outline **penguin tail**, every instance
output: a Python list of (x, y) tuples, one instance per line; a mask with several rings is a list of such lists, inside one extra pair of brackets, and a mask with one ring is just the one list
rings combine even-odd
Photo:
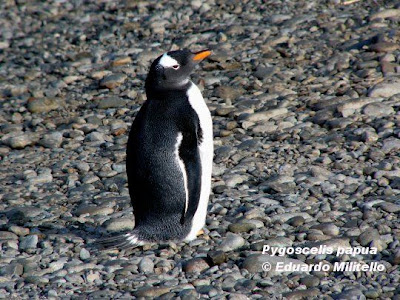
[(134, 229), (134, 231), (133, 232), (120, 235), (112, 237), (103, 238), (98, 240), (93, 243), (93, 247), (99, 250), (108, 250), (117, 249), (119, 250), (133, 248), (142, 245), (142, 241), (140, 241), (137, 234)]

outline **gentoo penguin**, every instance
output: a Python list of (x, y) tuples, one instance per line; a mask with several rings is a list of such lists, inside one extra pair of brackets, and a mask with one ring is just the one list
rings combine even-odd
[(128, 141), (126, 162), (129, 190), (135, 218), (135, 227), (132, 232), (122, 235), (101, 240), (100, 244), (107, 248), (128, 248), (151, 242), (193, 240), (204, 226), (211, 186), (211, 179), (213, 152), (213, 139), (211, 115), (199, 89), (189, 78), (196, 65), (212, 53), (207, 49), (193, 54), (188, 49), (166, 52), (156, 59), (152, 64), (145, 83), (147, 99), (136, 116), (131, 128)]

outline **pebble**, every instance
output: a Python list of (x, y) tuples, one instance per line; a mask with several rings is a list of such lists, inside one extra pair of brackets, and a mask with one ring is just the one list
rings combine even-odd
[[(277, 256), (272, 256), (264, 254), (253, 254), (243, 260), (242, 268), (246, 269), (251, 273), (256, 273), (265, 272), (263, 268), (267, 262), (271, 265), (271, 269), (267, 272), (269, 276), (275, 276), (273, 275), (283, 274), (287, 275), (295, 272), (294, 270), (290, 271), (276, 271), (276, 267), (278, 263), (284, 265), (288, 265), (290, 264), (298, 266), (298, 268), (304, 267), (308, 266), (300, 260), (285, 257)], [(307, 271), (304, 272), (307, 273)]]
[(369, 97), (383, 97), (388, 98), (396, 94), (400, 94), (400, 84), (399, 80), (392, 80), (394, 81), (381, 82), (372, 87), (368, 94)]
[(226, 252), (232, 251), (237, 249), (241, 247), (245, 244), (245, 240), (240, 235), (232, 233), (227, 233), (226, 237), (225, 237), (220, 245), (220, 247), (221, 251)]
[(121, 107), (125, 107), (127, 103), (126, 101), (118, 97), (109, 97), (107, 98), (101, 99), (98, 104), (98, 108), (102, 109), (117, 108)]
[(24, 149), (25, 147), (34, 145), (38, 142), (39, 138), (36, 134), (29, 134), (22, 133), (15, 135), (11, 136), (5, 135), (2, 139), (5, 144), (9, 146), (13, 149)]
[(210, 267), (206, 261), (202, 258), (193, 258), (185, 263), (183, 267), (184, 272), (189, 273), (200, 273), (209, 268)]
[(360, 234), (357, 240), (362, 246), (366, 246), (372, 241), (380, 238), (380, 236), (379, 232), (375, 229), (369, 229), (367, 230), (366, 230)]
[(13, 225), (9, 227), (9, 231), (13, 232), (14, 233), (19, 236), (25, 236), (29, 234), (30, 232), (29, 228), (26, 228), (18, 226)]
[(50, 111), (58, 109), (60, 106), (61, 101), (57, 99), (51, 98), (40, 98), (36, 99), (31, 99), (28, 103), (27, 107), (30, 112), (35, 113), (43, 113), (50, 112)]
[(142, 287), (135, 292), (135, 297), (147, 297), (154, 298), (159, 297), (167, 293), (171, 290), (171, 287)]
[(100, 86), (102, 87), (105, 87), (109, 89), (113, 89), (118, 87), (122, 84), (123, 84), (127, 77), (125, 74), (113, 74), (105, 76), (100, 82)]
[(256, 227), (254, 224), (246, 222), (241, 222), (239, 223), (234, 223), (229, 225), (228, 228), (231, 232), (235, 233), (248, 232), (256, 228)]
[(39, 143), (43, 146), (47, 148), (59, 148), (61, 144), (63, 141), (63, 134), (60, 132), (52, 132), (54, 133), (47, 134), (43, 136)]
[(85, 260), (89, 259), (91, 255), (90, 256), (90, 252), (87, 249), (83, 248), (80, 251), (79, 256), (81, 260)]
[(134, 228), (135, 224), (135, 223), (133, 218), (119, 218), (117, 219), (111, 219), (105, 222), (104, 225), (107, 230), (107, 231), (116, 232), (120, 231), (131, 230)]
[(400, 205), (393, 203), (388, 202), (384, 202), (380, 204), (379, 207), (385, 211), (391, 213), (396, 213), (400, 212)]
[(210, 261), (212, 265), (219, 265), (223, 263), (227, 260), (227, 258), (226, 254), (222, 251), (212, 251), (207, 253), (207, 257)]
[(37, 247), (38, 239), (38, 235), (27, 235), (29, 236), (21, 237), (19, 247), (20, 250), (34, 249)]
[(154, 271), (154, 265), (153, 261), (149, 258), (143, 257), (145, 258), (142, 258), (138, 266), (139, 271), (142, 273), (146, 274), (153, 273)]
[(307, 288), (319, 286), (320, 282), (320, 279), (318, 277), (311, 275), (303, 277), (300, 279), (300, 283), (305, 285)]
[(247, 115), (242, 118), (239, 117), (239, 120), (244, 120), (252, 122), (260, 122), (260, 121), (264, 122), (281, 115), (286, 115), (288, 112), (287, 108), (277, 108), (279, 109), (274, 109), (255, 113)]

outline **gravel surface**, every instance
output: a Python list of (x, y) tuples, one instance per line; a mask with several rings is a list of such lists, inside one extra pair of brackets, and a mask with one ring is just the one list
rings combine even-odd
[[(300, 299), (305, 298), (334, 299), (400, 299), (400, 224), (400, 6), (397, 1), (366, 0), (354, 1), (327, 0), (271, 1), (224, 1), (219, 0), (165, 1), (24, 1), (4, 0), (0, 5), (0, 298), (15, 299), (155, 298), (166, 299)], [(151, 60), (167, 50), (188, 46), (194, 51), (209, 47), (214, 53), (192, 77), (202, 89), (213, 116), (215, 140), (213, 188), (204, 235), (189, 243), (152, 244), (123, 252), (115, 251), (93, 252), (88, 245), (98, 237), (134, 228), (125, 172), (125, 151), (128, 130), (144, 98), (144, 81)], [(382, 272), (332, 271), (264, 272), (261, 267), (264, 262), (275, 264), (280, 260), (289, 263), (377, 262), (386, 266)], [(378, 254), (342, 255), (288, 255), (281, 257), (262, 255), (263, 245), (286, 247), (329, 245), (333, 247), (377, 247)]]

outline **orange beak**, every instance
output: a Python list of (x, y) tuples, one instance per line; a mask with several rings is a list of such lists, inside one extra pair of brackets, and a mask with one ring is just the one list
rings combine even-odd
[(193, 58), (194, 61), (198, 61), (202, 60), (210, 55), (211, 55), (211, 51), (209, 50), (204, 50), (197, 52)]

